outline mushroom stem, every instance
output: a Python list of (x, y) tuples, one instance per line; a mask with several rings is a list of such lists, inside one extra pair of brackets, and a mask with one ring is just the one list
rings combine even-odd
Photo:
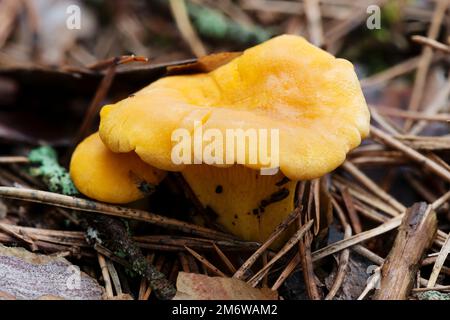
[[(295, 190), (297, 182), (288, 180), (281, 172), (275, 175), (261, 175), (259, 171), (253, 170), (237, 164), (227, 168), (220, 168), (201, 164), (187, 167), (182, 173), (185, 179), (200, 202), (213, 220), (230, 232), (245, 240), (264, 242), (272, 233), (275, 228), (294, 210)], [(277, 242), (285, 240), (287, 236), (279, 238)]]

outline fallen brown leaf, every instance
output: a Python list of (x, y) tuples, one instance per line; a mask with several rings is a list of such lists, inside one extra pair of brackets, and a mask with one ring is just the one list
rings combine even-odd
[(235, 278), (211, 277), (199, 274), (180, 272), (177, 279), (177, 293), (173, 300), (278, 300), (278, 293), (267, 288), (260, 289), (251, 287), (249, 284)]

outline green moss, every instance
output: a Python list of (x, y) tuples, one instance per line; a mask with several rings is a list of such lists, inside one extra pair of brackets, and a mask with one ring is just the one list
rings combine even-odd
[(71, 179), (69, 174), (65, 168), (59, 165), (56, 151), (51, 146), (44, 146), (33, 149), (30, 153), (28, 157), (32, 165), (29, 171), (31, 175), (42, 179), (50, 191), (67, 195), (75, 195), (79, 194)]
[(443, 293), (436, 291), (430, 290), (432, 291), (428, 291), (420, 293), (417, 295), (420, 300), (450, 300), (450, 294)]

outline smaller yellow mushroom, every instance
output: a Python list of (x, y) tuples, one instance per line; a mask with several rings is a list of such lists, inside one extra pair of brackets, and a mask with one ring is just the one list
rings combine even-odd
[(157, 169), (143, 162), (134, 152), (122, 153), (114, 153), (105, 147), (100, 138), (98, 133), (94, 133), (79, 144), (73, 153), (70, 165), (70, 175), (75, 185), (80, 192), (89, 197), (97, 200), (112, 203), (128, 203), (143, 198), (153, 186), (158, 185), (165, 176), (165, 171)]

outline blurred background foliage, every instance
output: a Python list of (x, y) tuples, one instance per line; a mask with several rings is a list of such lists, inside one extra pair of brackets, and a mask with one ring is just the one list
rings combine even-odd
[[(363, 1), (338, 0), (334, 1), (242, 0), (237, 1), (187, 0), (138, 0), (134, 1), (114, 0), (105, 1), (99, 0), (72, 1), (64, 0), (26, 0), (22, 1), (2, 0), (0, 4), (2, 18), (0, 24), (0, 66), (15, 63), (40, 63), (46, 65), (72, 65), (85, 66), (98, 60), (130, 53), (146, 56), (157, 62), (186, 58), (195, 55), (196, 38), (204, 53), (241, 50), (278, 34), (287, 33), (302, 35), (334, 54), (351, 60), (361, 65), (362, 75), (369, 75), (382, 70), (395, 63), (420, 52), (420, 47), (408, 41), (411, 34), (426, 34), (434, 6), (434, 1), (413, 0)], [(74, 4), (81, 8), (81, 30), (69, 30), (64, 26), (68, 17), (67, 7)], [(381, 28), (370, 30), (366, 27), (366, 20), (371, 15), (367, 11), (368, 5), (379, 5), (381, 9)], [(172, 5), (177, 2), (182, 2), (194, 33), (188, 36), (177, 17)], [(180, 6), (175, 4), (175, 11), (180, 11)], [(315, 7), (319, 8), (319, 17), (315, 12)], [(448, 28), (448, 23), (442, 29)]]

